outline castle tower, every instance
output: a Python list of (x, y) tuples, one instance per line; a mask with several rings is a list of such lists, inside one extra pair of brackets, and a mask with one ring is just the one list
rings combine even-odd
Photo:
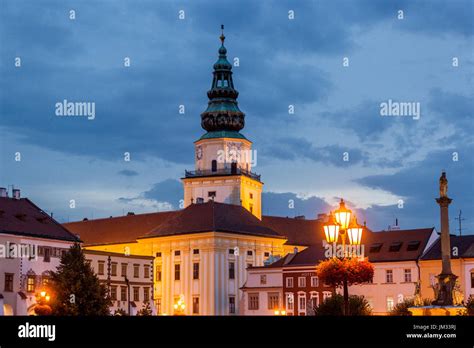
[(221, 45), (218, 51), (218, 59), (214, 66), (213, 78), (211, 88), (207, 93), (209, 100), (207, 109), (201, 114), (201, 126), (207, 132), (195, 142), (195, 171), (185, 171), (185, 176), (182, 180), (184, 187), (184, 207), (194, 203), (205, 202), (209, 200), (236, 205), (241, 205), (261, 220), (261, 193), (263, 184), (260, 180), (260, 176), (252, 172), (252, 164), (257, 157), (252, 150), (252, 143), (239, 131), (244, 128), (245, 115), (238, 107), (237, 98), (239, 93), (234, 87), (232, 75), (232, 66), (227, 59), (227, 50), (224, 45), (225, 37), (223, 33), (220, 37)]

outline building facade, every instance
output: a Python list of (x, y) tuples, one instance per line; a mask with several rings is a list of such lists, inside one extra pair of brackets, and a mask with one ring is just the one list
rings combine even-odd
[[(451, 265), (453, 273), (457, 276), (458, 289), (457, 290), (457, 295), (462, 297), (465, 302), (469, 297), (474, 296), (474, 235), (457, 236), (450, 235), (451, 253)], [(420, 262), (421, 274), (421, 294), (423, 298), (430, 298), (434, 299), (434, 286), (436, 283), (436, 278), (441, 272), (442, 267), (441, 258), (441, 241), (437, 240), (421, 258)]]
[(315, 271), (320, 260), (324, 259), (324, 249), (321, 244), (309, 247), (298, 253), (297, 247), (293, 252), (270, 264), (262, 267), (252, 267), (248, 269), (248, 279), (243, 288), (244, 292), (242, 313), (246, 315), (278, 315), (299, 316), (314, 315), (314, 309), (324, 300), (331, 297), (335, 289), (319, 281)]
[(154, 258), (150, 256), (128, 255), (124, 254), (91, 250), (85, 250), (84, 253), (86, 259), (89, 263), (102, 284), (106, 286), (112, 303), (110, 310), (110, 314), (115, 314), (121, 310), (128, 315), (136, 315), (138, 311), (144, 307), (146, 303), (149, 303), (153, 313), (156, 314), (153, 290), (153, 262)]
[(20, 191), (16, 189), (12, 197), (8, 197), (6, 189), (0, 187), (0, 315), (33, 315), (37, 297), (40, 292), (47, 287), (49, 271), (55, 271), (60, 262), (60, 258), (79, 238), (68, 231), (28, 199), (20, 197)]

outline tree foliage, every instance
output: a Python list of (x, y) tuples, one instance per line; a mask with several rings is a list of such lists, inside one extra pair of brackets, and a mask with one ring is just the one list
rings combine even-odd
[[(314, 310), (315, 315), (320, 316), (340, 316), (344, 315), (344, 299), (342, 295), (338, 294), (332, 294), (334, 295), (327, 299), (318, 306)], [(359, 296), (353, 295), (349, 297), (349, 312), (351, 316), (360, 316), (371, 315), (372, 310), (368, 302), (364, 296)]]
[(331, 258), (320, 263), (317, 267), (316, 272), (319, 279), (325, 283), (336, 287), (343, 285), (344, 281), (347, 280), (348, 286), (372, 281), (374, 273), (374, 268), (372, 264), (366, 260), (361, 261), (356, 258), (344, 258), (346, 259)]
[[(415, 302), (413, 298), (410, 298), (406, 299), (402, 302), (395, 305), (393, 309), (389, 312), (389, 315), (394, 316), (411, 316), (412, 314), (408, 309), (408, 308), (413, 307), (415, 307)], [(424, 299), (423, 302), (423, 306), (427, 306), (431, 305), (432, 300), (428, 299)]]
[(61, 257), (61, 260), (56, 272), (51, 272), (51, 277), (50, 282), (52, 315), (59, 315), (90, 316), (93, 315), (109, 315), (109, 307), (111, 303), (105, 286), (100, 283), (92, 268), (86, 260), (80, 245), (76, 243)]
[(151, 316), (152, 314), (152, 310), (149, 302), (148, 301), (144, 303), (141, 309), (137, 312), (137, 316)]

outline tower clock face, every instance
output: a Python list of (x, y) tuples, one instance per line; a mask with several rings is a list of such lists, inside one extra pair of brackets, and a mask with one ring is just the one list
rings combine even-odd
[(197, 146), (196, 149), (196, 156), (197, 160), (198, 160), (202, 159), (203, 155), (203, 153), (202, 146)]

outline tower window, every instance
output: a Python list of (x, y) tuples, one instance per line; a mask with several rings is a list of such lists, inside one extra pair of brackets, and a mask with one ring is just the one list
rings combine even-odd
[(232, 162), (231, 165), (231, 174), (236, 174), (237, 172), (237, 162)]
[(216, 160), (212, 160), (211, 167), (212, 172), (216, 172), (217, 170), (217, 162)]

